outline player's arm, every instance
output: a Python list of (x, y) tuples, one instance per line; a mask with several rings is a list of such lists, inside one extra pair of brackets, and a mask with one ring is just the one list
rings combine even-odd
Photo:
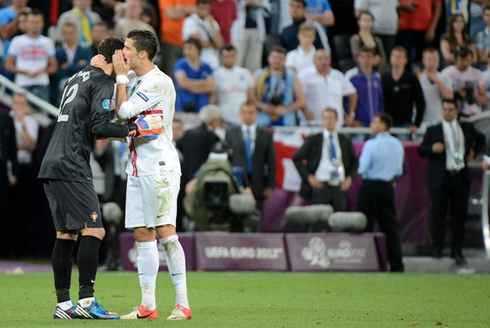
[(122, 138), (127, 136), (144, 137), (161, 133), (163, 129), (163, 123), (161, 117), (143, 117), (139, 118), (133, 123), (122, 125), (110, 122), (109, 118), (110, 102), (113, 91), (113, 85), (109, 84), (104, 82), (99, 84), (93, 92), (91, 99), (91, 111), (92, 115), (91, 120), (91, 130), (93, 135), (98, 138), (103, 137), (109, 137)]

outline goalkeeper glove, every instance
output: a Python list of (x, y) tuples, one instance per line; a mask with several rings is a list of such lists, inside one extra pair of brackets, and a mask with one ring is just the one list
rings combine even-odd
[(149, 140), (153, 140), (157, 138), (159, 133), (160, 135), (163, 131), (163, 119), (159, 116), (144, 116), (136, 119), (134, 123), (129, 124), (129, 136), (138, 137), (142, 137)]

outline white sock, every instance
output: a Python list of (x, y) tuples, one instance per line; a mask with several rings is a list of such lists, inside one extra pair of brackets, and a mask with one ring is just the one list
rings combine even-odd
[(93, 303), (91, 302), (95, 300), (95, 297), (87, 297), (89, 298), (80, 299), (78, 302), (78, 304), (84, 308), (85, 308), (91, 305)]
[(142, 299), (141, 304), (151, 310), (156, 309), (155, 291), (157, 275), (159, 267), (159, 256), (156, 241), (149, 242), (137, 242), (138, 255), (137, 258), (137, 265), (141, 289), (142, 291)]
[(177, 235), (173, 235), (160, 240), (162, 245), (165, 250), (167, 259), (167, 264), (170, 276), (176, 292), (176, 296), (175, 305), (179, 304), (189, 309), (189, 304), (187, 296), (186, 271), (185, 255), (182, 247), (179, 241)]
[(62, 310), (66, 311), (74, 306), (73, 305), (73, 304), (71, 300), (68, 301), (57, 303), (57, 307), (58, 305)]

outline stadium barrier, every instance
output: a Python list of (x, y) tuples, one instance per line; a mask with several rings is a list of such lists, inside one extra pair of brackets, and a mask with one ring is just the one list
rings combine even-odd
[[(183, 233), (178, 235), (186, 254), (187, 270), (192, 271), (293, 271), (299, 272), (360, 271), (387, 271), (387, 261), (385, 237), (382, 233), (280, 233), (223, 233), (203, 232), (201, 233)], [(137, 250), (135, 241), (132, 233), (128, 232), (120, 234), (121, 263), (124, 270), (136, 270), (136, 262)], [(160, 269), (166, 269), (164, 249), (159, 246), (160, 264)]]

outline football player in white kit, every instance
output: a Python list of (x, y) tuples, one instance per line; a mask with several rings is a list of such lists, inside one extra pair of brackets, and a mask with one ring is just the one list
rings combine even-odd
[(133, 120), (141, 116), (152, 115), (159, 115), (163, 117), (163, 133), (149, 138), (130, 138), (130, 156), (126, 170), (128, 174), (125, 227), (133, 228), (138, 250), (137, 264), (142, 296), (141, 304), (129, 314), (121, 317), (123, 319), (158, 318), (155, 297), (156, 280), (159, 267), (159, 258), (156, 241), (156, 234), (166, 253), (168, 269), (176, 292), (175, 308), (167, 320), (182, 320), (191, 319), (192, 315), (187, 296), (186, 268), (184, 251), (176, 233), (176, 214), (181, 172), (178, 153), (172, 142), (172, 124), (175, 108), (176, 92), (171, 78), (163, 73), (152, 61), (158, 47), (157, 38), (148, 30), (131, 30), (126, 37), (124, 49), (116, 52), (113, 58), (116, 76), (116, 113), (119, 118)]

